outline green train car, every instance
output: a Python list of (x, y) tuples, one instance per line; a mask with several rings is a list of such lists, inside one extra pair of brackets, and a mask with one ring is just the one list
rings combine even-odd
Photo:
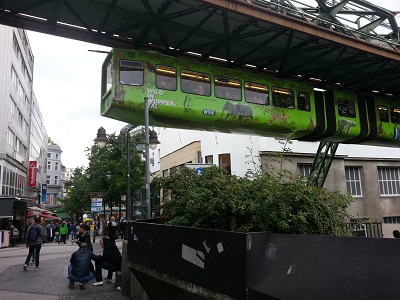
[(400, 137), (400, 106), (398, 102), (381, 98), (367, 97), (360, 96), (350, 91), (337, 90), (316, 91), (312, 85), (302, 82), (285, 80), (262, 74), (234, 69), (168, 56), (154, 52), (122, 49), (113, 49), (104, 61), (102, 68), (101, 115), (136, 125), (144, 125), (144, 102), (147, 97), (149, 104), (149, 123), (154, 126), (200, 130), (216, 130), (221, 132), (250, 134), (273, 137), (283, 137), (288, 133), (292, 133), (295, 139), (310, 141), (328, 141), (346, 143), (361, 143), (388, 146), (398, 146)]

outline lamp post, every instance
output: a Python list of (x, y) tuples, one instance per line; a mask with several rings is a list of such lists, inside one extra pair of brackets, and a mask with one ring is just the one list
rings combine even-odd
[[(131, 220), (132, 214), (132, 208), (130, 178), (131, 169), (130, 167), (131, 155), (130, 150), (132, 140), (135, 146), (136, 144), (135, 136), (131, 137), (130, 133), (136, 126), (129, 124), (122, 128), (120, 132), (124, 135), (125, 139), (122, 143), (126, 143), (126, 147), (127, 151), (126, 156), (122, 155), (127, 160), (126, 171), (126, 216), (128, 221)], [(150, 192), (149, 183), (150, 179), (149, 176), (150, 172), (149, 165), (149, 153), (148, 148), (154, 149), (159, 142), (157, 138), (157, 133), (153, 130), (149, 133), (148, 124), (145, 128), (145, 138), (146, 160), (146, 195), (147, 213), (149, 217), (150, 205)], [(100, 148), (106, 145), (110, 138), (106, 133), (106, 131), (102, 126), (98, 130), (96, 139), (94, 140)], [(146, 110), (147, 112), (147, 125), (148, 123), (148, 105)], [(112, 142), (115, 142), (114, 138)], [(146, 119), (146, 113), (145, 116)]]
[(150, 157), (149, 148), (153, 149), (152, 150), (156, 149), (158, 143), (159, 144), (160, 143), (157, 138), (157, 134), (153, 129), (150, 133), (149, 130), (149, 102), (147, 97), (144, 98), (145, 114), (145, 141), (146, 163), (146, 174), (145, 178), (146, 182), (145, 181), (146, 191), (146, 196), (147, 214), (147, 218), (151, 218), (151, 206), (150, 185)]

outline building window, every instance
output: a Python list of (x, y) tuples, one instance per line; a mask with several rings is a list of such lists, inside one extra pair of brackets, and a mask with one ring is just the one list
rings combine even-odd
[(54, 176), (54, 185), (58, 185), (58, 176), (56, 176), (58, 175)]
[(345, 167), (345, 173), (346, 181), (347, 193), (350, 194), (355, 197), (362, 197), (361, 178), (360, 173), (361, 167)]
[(168, 177), (168, 169), (167, 169), (163, 171), (163, 178)]
[(50, 185), (50, 176), (46, 176), (46, 184)]
[(394, 195), (400, 195), (400, 183), (399, 168), (393, 167), (378, 167), (378, 178), (380, 194), (381, 196)]
[(55, 162), (55, 166), (54, 171), (58, 171), (58, 162)]
[(51, 158), (51, 153), (47, 153), (47, 158)]
[(228, 174), (231, 174), (231, 161), (230, 154), (220, 154), (219, 157), (219, 165), (227, 170)]
[(59, 154), (56, 153), (55, 155), (55, 159), (58, 160), (59, 160)]
[(205, 156), (205, 163), (209, 164), (213, 164), (213, 155), (207, 155), (209, 156)]
[(384, 223), (387, 224), (400, 224), (400, 216), (392, 216), (388, 217), (383, 217)]
[(299, 174), (305, 177), (308, 177), (310, 174), (312, 166), (312, 164), (299, 164), (297, 165), (298, 173)]
[(47, 163), (47, 170), (49, 170), (50, 172), (51, 168), (51, 163), (49, 160)]

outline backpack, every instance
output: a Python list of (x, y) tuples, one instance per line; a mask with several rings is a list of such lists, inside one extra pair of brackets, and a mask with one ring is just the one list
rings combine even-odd
[(31, 242), (36, 242), (40, 235), (40, 228), (38, 227), (31, 227), (30, 231), (29, 232), (28, 241)]

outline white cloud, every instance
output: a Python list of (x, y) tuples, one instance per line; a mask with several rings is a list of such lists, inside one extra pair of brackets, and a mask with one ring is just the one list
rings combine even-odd
[(87, 50), (99, 50), (108, 51), (109, 48), (101, 46), (28, 31), (28, 35), (35, 61), (34, 68), (33, 88), (41, 110), (48, 135), (54, 141), (58, 143), (62, 150), (62, 163), (67, 167), (87, 166), (85, 149), (93, 144), (93, 140), (96, 136), (97, 130), (101, 125), (110, 133), (121, 130), (125, 123), (100, 116), (100, 89), (101, 67), (105, 54), (91, 52)]

